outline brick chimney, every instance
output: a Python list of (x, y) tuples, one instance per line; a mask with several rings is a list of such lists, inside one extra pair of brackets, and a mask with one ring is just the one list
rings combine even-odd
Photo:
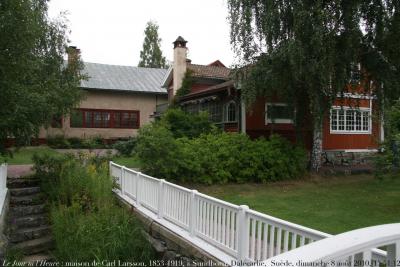
[(187, 49), (186, 45), (187, 41), (185, 40), (180, 36), (172, 43), (174, 44), (173, 73), (173, 96), (175, 96), (177, 90), (181, 87), (184, 76), (186, 71), (187, 61)]
[(75, 61), (79, 58), (81, 52), (80, 49), (79, 49), (75, 46), (69, 46), (67, 49), (68, 60), (68, 64), (70, 64)]

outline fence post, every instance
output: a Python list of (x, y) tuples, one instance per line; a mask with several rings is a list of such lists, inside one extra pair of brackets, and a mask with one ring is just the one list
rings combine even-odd
[(400, 241), (398, 241), (393, 244), (387, 246), (387, 262), (386, 262), (388, 267), (395, 267), (400, 260)]
[(140, 199), (139, 194), (140, 196), (140, 190), (139, 188), (140, 184), (140, 180), (141, 172), (137, 172), (136, 177), (136, 201), (138, 206), (140, 206)]
[(123, 196), (125, 193), (125, 171), (126, 167), (124, 166), (122, 166), (121, 169), (121, 174), (120, 178), (121, 186), (121, 192)]
[(164, 210), (164, 185), (165, 181), (164, 179), (160, 179), (159, 186), (158, 203), (158, 213), (157, 215), (159, 219), (163, 218)]
[(197, 220), (196, 216), (197, 214), (196, 196), (198, 192), (197, 190), (191, 190), (190, 200), (189, 219), (189, 232), (191, 237), (195, 236), (195, 232)]
[(249, 238), (249, 232), (247, 216), (246, 214), (249, 209), (250, 208), (246, 205), (241, 205), (239, 206), (238, 219), (238, 230), (237, 228), (238, 234), (238, 260), (242, 261), (246, 260), (248, 254)]

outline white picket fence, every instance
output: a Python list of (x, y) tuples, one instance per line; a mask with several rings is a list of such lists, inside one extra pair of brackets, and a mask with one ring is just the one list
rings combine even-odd
[[(400, 223), (396, 223), (363, 228), (337, 235), (291, 251), (274, 257), (264, 262), (264, 266), (274, 266), (273, 262), (285, 262), (292, 266), (305, 266), (304, 263), (329, 263), (330, 266), (374, 266), (378, 267), (384, 264), (389, 267), (400, 266)], [(379, 247), (386, 247), (387, 253), (387, 259), (379, 260), (373, 258), (373, 249)]]
[[(124, 199), (171, 230), (176, 232), (213, 255), (219, 255), (221, 260), (229, 264), (233, 261), (261, 262), (280, 254), (287, 252), (319, 240), (332, 237), (332, 235), (283, 220), (252, 210), (244, 205), (238, 206), (183, 187), (166, 181), (162, 179), (158, 179), (114, 163), (110, 161), (110, 173), (116, 180), (120, 188), (117, 192)], [(373, 258), (381, 260), (385, 258), (386, 252), (374, 249), (372, 254)]]
[(4, 206), (7, 193), (7, 164), (3, 163), (5, 164), (0, 164), (0, 215), (2, 215), (3, 207)]

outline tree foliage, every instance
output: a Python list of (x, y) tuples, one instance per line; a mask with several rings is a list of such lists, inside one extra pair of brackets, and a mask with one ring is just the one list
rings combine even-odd
[(207, 112), (203, 112), (196, 114), (192, 114), (184, 111), (178, 108), (169, 108), (167, 112), (163, 114), (160, 120), (156, 122), (158, 124), (168, 129), (172, 134), (174, 138), (179, 138), (183, 137), (192, 138), (196, 138), (203, 134), (209, 133), (217, 131), (217, 130), (213, 123), (209, 119)]
[(399, 178), (400, 158), (400, 100), (396, 100), (391, 107), (386, 110), (385, 118), (386, 118), (385, 122), (386, 130), (385, 142), (383, 144), (383, 149), (376, 158), (376, 174), (379, 178), (384, 174), (392, 173), (397, 175)]
[(184, 96), (190, 93), (194, 80), (192, 74), (193, 76), (193, 71), (189, 69), (185, 72), (185, 74), (182, 80), (182, 84), (180, 88), (178, 89), (176, 93), (175, 98), (179, 98)]
[[(236, 52), (242, 60), (241, 64), (249, 66), (241, 69), (238, 75), (242, 82), (242, 93), (247, 102), (253, 102), (258, 95), (270, 96), (277, 95), (295, 107), (299, 119), (305, 112), (313, 114), (313, 131), (314, 135), (312, 159), (312, 168), (318, 169), (320, 162), (320, 153), (322, 149), (322, 122), (337, 95), (353, 89), (347, 86), (351, 77), (353, 64), (361, 62), (363, 69), (361, 81), (372, 80), (374, 83), (365, 83), (363, 88), (367, 93), (373, 88), (375, 94), (385, 101), (392, 99), (399, 94), (399, 79), (400, 55), (398, 47), (400, 38), (400, 3), (396, 0), (357, 0), (353, 1), (341, 0), (326, 1), (322, 0), (313, 1), (303, 0), (270, 0), (266, 1), (246, 0), (228, 0), (231, 29), (231, 41)], [(301, 127), (302, 121), (297, 119), (296, 124)]]
[(1, 0), (0, 5), (0, 87), (1, 91), (0, 102), (0, 150), (3, 151), (6, 139), (13, 136), (18, 144), (24, 144), (34, 135), (38, 133), (40, 126), (49, 124), (53, 117), (66, 113), (81, 99), (80, 91), (77, 87), (83, 76), (79, 74), (82, 66), (79, 60), (66, 67), (63, 57), (67, 43), (66, 33), (67, 29), (63, 19), (51, 20), (47, 14), (47, 0)]
[(155, 22), (149, 21), (146, 27), (144, 32), (145, 36), (142, 50), (140, 53), (140, 60), (138, 65), (139, 67), (160, 68), (166, 68), (167, 66), (165, 57), (163, 57), (162, 52), (160, 46), (161, 38), (159, 38), (158, 33), (159, 26)]

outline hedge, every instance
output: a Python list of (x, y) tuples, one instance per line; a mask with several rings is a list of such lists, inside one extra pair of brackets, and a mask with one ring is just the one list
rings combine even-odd
[(139, 132), (136, 151), (143, 164), (142, 167), (144, 172), (157, 177), (179, 182), (191, 182), (211, 184), (216, 183), (239, 182), (264, 182), (299, 178), (306, 171), (307, 157), (305, 150), (295, 146), (279, 136), (274, 135), (267, 139), (250, 140), (248, 136), (236, 133), (213, 132), (201, 135), (196, 138), (183, 137), (175, 139), (172, 132), (161, 124), (156, 123), (143, 127)]

